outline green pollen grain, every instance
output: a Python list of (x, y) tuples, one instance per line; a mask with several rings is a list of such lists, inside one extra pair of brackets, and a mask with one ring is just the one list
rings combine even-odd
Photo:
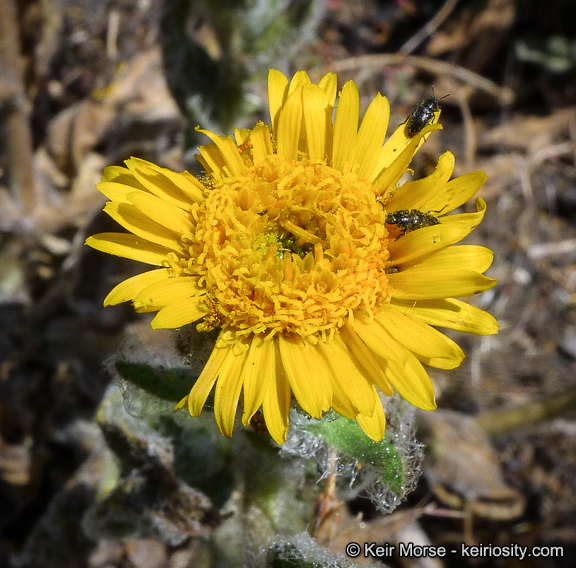
[(283, 259), (288, 253), (295, 254), (301, 258), (303, 258), (308, 254), (314, 250), (314, 246), (310, 243), (304, 243), (302, 246), (297, 244), (298, 238), (282, 230), (281, 234), (274, 231), (260, 234), (256, 242), (256, 247), (262, 249), (264, 252), (268, 250), (271, 245), (278, 244), (278, 249), (274, 255), (278, 258)]

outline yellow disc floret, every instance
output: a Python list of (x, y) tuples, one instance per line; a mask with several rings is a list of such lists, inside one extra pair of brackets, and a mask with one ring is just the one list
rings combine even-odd
[(273, 155), (241, 175), (228, 178), (217, 184), (203, 204), (194, 204), (192, 215), (196, 227), (192, 234), (183, 236), (188, 256), (176, 258), (170, 263), (175, 274), (199, 277), (198, 286), (206, 292), (211, 312), (203, 326), (208, 329), (216, 319), (235, 331), (235, 335), (293, 333), (315, 342), (317, 332), (330, 335), (360, 308), (372, 314), (377, 305), (390, 300), (385, 268), (388, 257), (388, 234), (384, 224), (385, 214), (374, 193), (371, 184), (352, 173), (344, 173), (324, 164), (302, 160), (295, 162)]

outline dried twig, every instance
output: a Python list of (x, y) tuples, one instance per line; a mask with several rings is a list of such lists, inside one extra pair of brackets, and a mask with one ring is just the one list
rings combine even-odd
[(501, 87), (493, 82), (463, 67), (446, 62), (418, 56), (408, 56), (401, 54), (372, 54), (342, 59), (333, 63), (332, 70), (338, 72), (375, 67), (383, 67), (393, 65), (410, 65), (439, 76), (446, 76), (456, 79), (485, 92), (493, 96), (503, 105), (507, 105), (514, 101), (514, 94), (512, 90), (505, 87)]
[(576, 240), (575, 238), (558, 241), (532, 245), (529, 247), (527, 253), (530, 258), (534, 260), (543, 258), (552, 257), (563, 255), (574, 255), (576, 252)]
[(399, 53), (407, 55), (414, 51), (422, 42), (435, 33), (438, 28), (447, 18), (451, 13), (458, 2), (458, 0), (447, 0), (445, 3), (431, 20), (409, 40), (400, 48)]
[(453, 90), (463, 118), (465, 133), (465, 157), (467, 169), (473, 169), (477, 148), (477, 133), (469, 103), (469, 99), (472, 91), (472, 88), (468, 86), (456, 86)]
[(576, 389), (572, 387), (563, 392), (514, 408), (508, 409), (487, 411), (476, 416), (475, 419), (478, 425), (490, 435), (495, 436), (521, 428), (527, 427), (555, 417), (565, 412), (576, 409)]
[(108, 57), (111, 61), (115, 61), (118, 56), (118, 38), (121, 20), (121, 13), (117, 10), (111, 10), (108, 19), (108, 27), (106, 39), (106, 49)]
[(551, 158), (557, 158), (563, 156), (571, 156), (575, 151), (575, 146), (573, 141), (566, 142), (562, 142), (557, 144), (550, 145), (540, 149), (532, 154), (528, 159), (529, 166), (531, 171), (542, 164), (542, 163)]
[(32, 140), (29, 122), (29, 112), (23, 82), (23, 74), (18, 31), (19, 30), (15, 0), (1, 0), (0, 5), (0, 67), (4, 73), (3, 79), (10, 88), (12, 95), (9, 100), (5, 101), (2, 110), (5, 115), (8, 134), (8, 148), (10, 164), (10, 187), (12, 195), (23, 205), (25, 211), (30, 215), (36, 204), (36, 195), (33, 162)]
[(569, 127), (570, 139), (572, 144), (572, 148), (574, 160), (575, 165), (576, 163), (576, 111), (573, 110), (570, 115), (569, 122)]

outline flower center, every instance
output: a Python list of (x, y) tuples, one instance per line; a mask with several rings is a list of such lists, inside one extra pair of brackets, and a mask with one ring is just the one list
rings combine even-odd
[(307, 160), (291, 161), (272, 155), (240, 176), (227, 178), (215, 186), (205, 201), (192, 210), (195, 232), (184, 237), (188, 254), (170, 262), (174, 274), (198, 277), (198, 286), (205, 290), (208, 304), (213, 313), (199, 326), (208, 329), (217, 325), (230, 329), (236, 335), (294, 333), (315, 343), (320, 335), (330, 335), (358, 310), (374, 312), (377, 305), (390, 299), (385, 270), (388, 257), (388, 233), (384, 225), (385, 213), (376, 199), (371, 184), (351, 173), (343, 173), (322, 163), (313, 163)]

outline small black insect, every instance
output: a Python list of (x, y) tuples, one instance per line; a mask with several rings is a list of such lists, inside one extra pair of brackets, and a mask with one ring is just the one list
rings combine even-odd
[(411, 138), (418, 134), (422, 129), (433, 121), (435, 113), (440, 110), (439, 99), (433, 94), (422, 101), (407, 118), (405, 125), (405, 132), (407, 137)]
[(425, 227), (436, 225), (440, 223), (438, 218), (429, 213), (415, 209), (409, 210), (400, 210), (387, 214), (385, 221), (386, 224), (396, 225), (402, 231), (401, 236), (405, 235), (407, 231), (413, 231)]

